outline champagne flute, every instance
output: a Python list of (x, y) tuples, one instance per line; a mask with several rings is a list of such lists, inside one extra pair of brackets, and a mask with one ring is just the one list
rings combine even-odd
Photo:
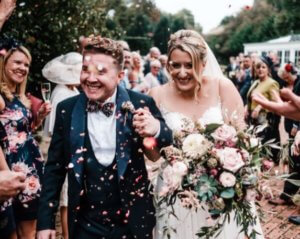
[(49, 83), (42, 83), (41, 86), (41, 91), (43, 99), (46, 102), (50, 102), (51, 90), (51, 84)]

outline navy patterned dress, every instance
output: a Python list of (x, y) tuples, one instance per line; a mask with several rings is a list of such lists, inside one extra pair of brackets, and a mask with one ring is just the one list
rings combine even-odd
[(41, 189), (40, 179), (43, 173), (44, 166), (42, 154), (39, 149), (39, 147), (32, 134), (32, 125), (33, 119), (31, 110), (26, 108), (18, 98), (14, 97), (13, 101), (4, 100), (6, 106), (4, 110), (0, 112), (0, 121), (4, 127), (5, 135), (1, 137), (2, 142), (4, 146), (3, 150), (5, 154), (7, 162), (12, 171), (24, 172), (26, 176), (26, 181), (25, 179), (26, 186), (25, 190), (15, 197), (12, 201), (15, 221), (32, 220), (36, 219), (38, 201)]

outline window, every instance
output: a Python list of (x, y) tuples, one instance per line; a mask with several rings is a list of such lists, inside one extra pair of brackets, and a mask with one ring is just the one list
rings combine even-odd
[(278, 57), (278, 62), (281, 63), (282, 61), (282, 51), (278, 51), (277, 53)]
[(290, 51), (286, 50), (288, 51), (285, 51), (284, 58), (284, 63), (288, 63), (290, 60)]
[(295, 61), (294, 62), (295, 66), (299, 67), (300, 65), (300, 51), (298, 50), (296, 51), (295, 52)]

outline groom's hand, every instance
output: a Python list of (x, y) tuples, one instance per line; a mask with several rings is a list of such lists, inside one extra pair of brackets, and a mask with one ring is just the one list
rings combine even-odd
[(133, 128), (134, 126), (136, 132), (142, 137), (151, 137), (156, 136), (160, 129), (160, 121), (153, 117), (153, 116), (149, 110), (148, 108), (140, 108), (136, 110), (133, 119)]
[(37, 232), (37, 239), (55, 239), (56, 237), (56, 231), (52, 229), (45, 229), (47, 230), (42, 230)]

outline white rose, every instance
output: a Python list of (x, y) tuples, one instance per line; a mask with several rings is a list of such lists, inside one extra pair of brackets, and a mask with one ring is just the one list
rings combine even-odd
[(219, 180), (224, 187), (233, 187), (235, 185), (236, 181), (236, 179), (234, 175), (230, 173), (226, 172), (223, 172), (220, 176)]
[(170, 190), (174, 190), (178, 188), (181, 185), (182, 177), (180, 174), (174, 172), (174, 170), (172, 166), (168, 165), (163, 171), (163, 179), (164, 183)]
[(191, 159), (196, 159), (200, 157), (206, 153), (209, 148), (210, 144), (203, 135), (199, 134), (189, 134), (183, 142), (182, 150), (187, 156), (193, 158)]
[(178, 176), (183, 176), (187, 174), (188, 170), (188, 169), (185, 163), (178, 161), (174, 163), (173, 166), (173, 171), (174, 173), (180, 175)]
[(228, 170), (234, 173), (236, 172), (245, 164), (240, 153), (234, 148), (224, 147), (226, 148), (217, 150), (217, 157), (219, 157), (221, 163), (223, 168)]

